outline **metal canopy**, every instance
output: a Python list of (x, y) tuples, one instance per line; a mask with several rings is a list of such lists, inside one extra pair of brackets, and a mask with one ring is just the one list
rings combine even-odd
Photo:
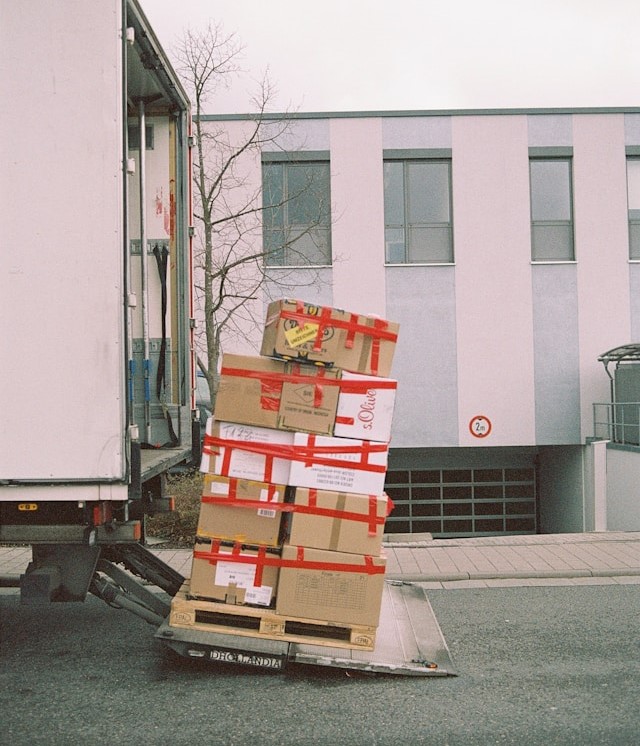
[(606, 364), (610, 362), (620, 362), (628, 360), (635, 361), (640, 361), (640, 343), (633, 343), (617, 347), (599, 356), (598, 359)]
[(607, 372), (609, 375), (608, 367), (610, 363), (615, 363), (617, 368), (618, 364), (629, 362), (640, 362), (640, 343), (632, 343), (620, 346), (612, 349), (600, 355), (598, 358), (604, 365)]

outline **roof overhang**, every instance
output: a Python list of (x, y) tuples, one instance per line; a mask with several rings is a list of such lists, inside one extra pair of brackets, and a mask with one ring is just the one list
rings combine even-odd
[(189, 98), (169, 60), (153, 31), (137, 0), (127, 0), (126, 7), (127, 12), (126, 25), (134, 30), (134, 44), (129, 47), (127, 55), (127, 76), (128, 96), (131, 108), (135, 111), (135, 105), (140, 99), (145, 101), (147, 113), (165, 114), (188, 110), (190, 106)]

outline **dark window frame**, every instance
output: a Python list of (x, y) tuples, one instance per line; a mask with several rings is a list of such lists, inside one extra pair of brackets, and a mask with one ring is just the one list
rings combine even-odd
[(627, 191), (628, 239), (629, 237), (629, 261), (635, 262), (640, 261), (640, 205), (634, 208), (629, 203), (630, 182), (629, 179), (629, 170), (628, 165), (630, 161), (640, 165), (640, 147), (627, 148), (626, 167)]
[[(281, 268), (328, 267), (332, 265), (331, 215), (331, 178), (329, 153), (324, 151), (305, 151), (297, 153), (262, 154), (263, 233), (264, 263), (268, 269)], [(318, 188), (323, 192), (317, 203), (308, 191), (316, 179)], [(307, 178), (307, 184), (295, 187), (296, 191), (292, 194), (293, 185)], [(307, 219), (300, 219), (306, 209), (311, 211)], [(301, 175), (303, 171), (307, 171), (306, 175)], [(268, 198), (273, 193), (273, 200)]]
[[(574, 263), (576, 259), (573, 157), (572, 149), (558, 148), (530, 149), (529, 158), (531, 257), (532, 263)], [(536, 192), (536, 180), (533, 173), (535, 164), (546, 164), (566, 164), (567, 172), (567, 182), (568, 191), (563, 197), (566, 201), (569, 217), (544, 218), (536, 217), (536, 203), (545, 196)], [(543, 243), (542, 236), (555, 233), (556, 239), (565, 235), (564, 252), (555, 252), (549, 249), (548, 239)]]
[[(453, 228), (454, 224), (453, 205), (453, 182), (452, 154), (450, 149), (429, 149), (425, 150), (384, 150), (383, 155), (384, 184), (385, 264), (389, 266), (406, 265), (446, 265), (455, 263)], [(446, 198), (440, 200), (440, 209), (446, 203), (446, 220), (417, 220), (411, 214), (416, 195), (411, 188), (412, 166), (446, 165)], [(387, 193), (390, 167), (398, 163), (402, 168), (402, 192), (401, 199), (390, 200)], [(435, 242), (412, 249), (412, 241), (420, 232), (424, 236), (431, 232), (436, 238)], [(391, 213), (394, 209), (402, 211), (402, 219), (392, 219)], [(418, 251), (424, 251), (425, 255), (416, 258)], [(433, 203), (426, 210), (434, 209)]]

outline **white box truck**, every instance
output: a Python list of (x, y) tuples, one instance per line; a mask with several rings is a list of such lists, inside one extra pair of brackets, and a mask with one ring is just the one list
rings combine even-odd
[[(0, 543), (32, 544), (33, 560), (22, 579), (22, 601), (83, 599), (99, 562), (109, 557), (145, 574), (167, 574), (142, 547), (144, 515), (168, 509), (165, 485), (167, 470), (196, 459), (199, 446), (194, 395), (190, 172), (190, 102), (136, 0), (59, 0), (54, 3), (25, 0), (19, 3), (3, 2), (0, 12), (0, 168), (2, 189), (0, 271)], [(172, 590), (181, 582), (169, 572), (163, 583)]]
[(194, 375), (191, 241), (190, 114), (188, 98), (136, 0), (23, 0), (0, 3), (0, 463), (0, 545), (31, 545), (32, 561), (19, 579), (21, 603), (83, 601), (88, 592), (135, 613), (157, 627), (156, 637), (183, 656), (279, 669), (291, 662), (406, 675), (448, 675), (449, 654), (423, 590), (407, 583), (386, 586), (377, 649), (367, 652), (169, 625), (170, 598), (178, 594), (185, 579), (144, 547), (144, 516), (170, 507), (165, 492), (167, 472), (183, 464), (200, 464), (200, 438)]

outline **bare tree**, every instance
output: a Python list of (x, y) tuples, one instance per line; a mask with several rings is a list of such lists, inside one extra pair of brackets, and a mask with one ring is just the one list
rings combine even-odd
[[(198, 341), (198, 365), (207, 378), (213, 408), (218, 387), (218, 365), (222, 350), (223, 337), (251, 321), (257, 322), (252, 304), (258, 297), (258, 291), (265, 282), (265, 259), (272, 251), (263, 247), (261, 237), (262, 215), (275, 205), (263, 205), (261, 184), (251, 184), (249, 162), (253, 163), (263, 149), (278, 150), (278, 141), (290, 126), (290, 119), (284, 114), (269, 118), (268, 111), (276, 92), (266, 73), (258, 85), (253, 101), (253, 114), (230, 132), (230, 128), (204, 119), (205, 107), (220, 89), (231, 85), (240, 71), (239, 61), (242, 49), (235, 34), (225, 34), (220, 25), (211, 24), (202, 32), (186, 31), (175, 50), (176, 66), (192, 96), (195, 146), (193, 173), (197, 235), (196, 256), (196, 299), (204, 316), (204, 330)], [(290, 245), (295, 251), (295, 243), (313, 231), (308, 229), (291, 238)], [(318, 214), (327, 207), (318, 204)], [(300, 195), (289, 195), (290, 200)]]

